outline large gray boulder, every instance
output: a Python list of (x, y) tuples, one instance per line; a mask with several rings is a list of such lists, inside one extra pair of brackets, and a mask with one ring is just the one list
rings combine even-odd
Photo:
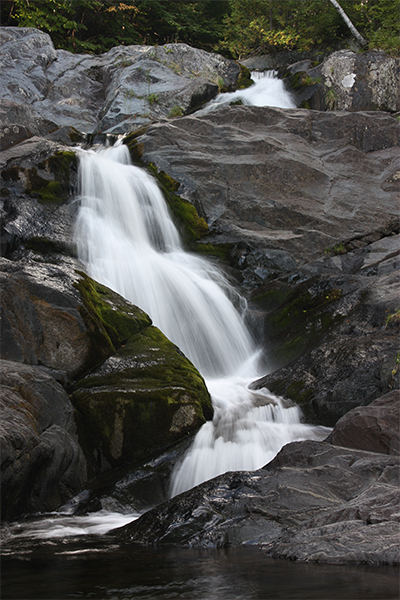
[(246, 544), (261, 547), (269, 556), (330, 563), (399, 564), (400, 557), (398, 544), (399, 528), (398, 505), (399, 457), (331, 446), (328, 442), (292, 442), (285, 446), (273, 461), (263, 468), (254, 472), (227, 473), (178, 496), (145, 514), (138, 520), (120, 530), (120, 537), (125, 541), (148, 544), (174, 544), (198, 548), (219, 548)]
[(0, 29), (0, 35), (3, 77), (1, 99), (29, 106), (35, 111), (35, 119), (45, 119), (64, 126), (72, 126), (83, 132), (103, 132), (124, 133), (157, 119), (182, 115), (216, 96), (220, 88), (234, 88), (241, 70), (238, 64), (221, 56), (192, 48), (185, 44), (167, 44), (161, 47), (141, 46), (119, 46), (100, 56), (73, 54), (64, 50), (56, 51), (49, 36), (37, 29), (8, 27)]
[(400, 390), (396, 389), (390, 392), (365, 407), (358, 407), (350, 411), (337, 422), (329, 438), (333, 445), (363, 449), (369, 451), (398, 455), (400, 454)]

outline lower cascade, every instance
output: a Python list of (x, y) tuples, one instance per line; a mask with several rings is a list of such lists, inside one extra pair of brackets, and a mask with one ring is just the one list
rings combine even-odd
[(300, 409), (273, 395), (266, 389), (255, 391), (249, 389), (248, 384), (261, 375), (257, 371), (258, 352), (243, 321), (246, 303), (215, 265), (202, 258), (184, 251), (179, 236), (157, 184), (145, 171), (131, 164), (128, 148), (120, 143), (113, 147), (80, 152), (80, 179), (81, 189), (80, 206), (76, 226), (76, 237), (79, 257), (86, 264), (89, 274), (147, 312), (154, 322), (191, 360), (205, 378), (214, 405), (214, 418), (200, 429), (182, 463), (176, 468), (171, 481), (171, 495), (175, 495), (226, 471), (258, 469), (270, 461), (285, 444), (294, 440), (321, 439), (327, 435), (327, 429), (302, 424)]

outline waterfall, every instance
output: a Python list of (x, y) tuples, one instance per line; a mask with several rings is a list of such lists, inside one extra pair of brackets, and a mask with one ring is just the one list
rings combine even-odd
[(256, 392), (249, 390), (248, 384), (260, 375), (256, 370), (257, 351), (242, 319), (246, 303), (211, 262), (184, 251), (177, 231), (155, 180), (143, 170), (131, 164), (127, 147), (121, 144), (96, 151), (82, 151), (80, 157), (80, 206), (76, 227), (78, 254), (92, 277), (116, 291), (147, 312), (154, 322), (193, 362), (205, 378), (214, 405), (214, 419), (202, 427), (182, 463), (173, 474), (171, 489), (173, 495), (228, 470), (254, 470), (269, 462), (284, 444), (294, 440), (323, 437), (327, 430), (301, 424), (299, 407), (289, 405), (264, 389)]
[(204, 108), (197, 112), (197, 114), (205, 114), (214, 110), (224, 105), (234, 104), (240, 102), (244, 105), (250, 105), (262, 107), (265, 106), (285, 108), (296, 108), (296, 105), (292, 97), (285, 87), (285, 82), (277, 77), (277, 71), (270, 70), (263, 72), (252, 72), (251, 77), (254, 82), (254, 84), (248, 88), (231, 92), (219, 94), (216, 98), (208, 103)]
[(81, 205), (77, 222), (78, 255), (87, 265), (91, 275), (147, 312), (154, 322), (192, 361), (205, 377), (225, 376), (236, 372), (247, 358), (255, 351), (241, 316), (246, 304), (219, 270), (203, 258), (184, 252), (177, 230), (169, 214), (163, 197), (155, 181), (143, 170), (130, 164), (129, 151), (123, 144), (96, 152), (82, 152), (80, 157)]
[[(175, 495), (228, 470), (255, 470), (269, 462), (286, 443), (296, 440), (323, 439), (327, 434), (328, 429), (302, 424), (300, 408), (272, 395), (266, 388), (256, 392), (249, 389), (249, 383), (264, 373), (257, 373), (257, 350), (242, 320), (247, 303), (229, 283), (223, 273), (209, 261), (184, 251), (177, 231), (155, 180), (143, 170), (132, 165), (127, 147), (118, 143), (115, 147), (80, 152), (80, 180), (81, 188), (80, 207), (76, 225), (78, 254), (92, 277), (111, 288), (147, 312), (154, 322), (192, 361), (204, 377), (213, 401), (214, 419), (202, 427), (182, 462), (174, 471), (171, 483), (171, 494)], [(255, 86), (239, 93), (254, 99)], [(259, 81), (274, 81), (273, 76)]]

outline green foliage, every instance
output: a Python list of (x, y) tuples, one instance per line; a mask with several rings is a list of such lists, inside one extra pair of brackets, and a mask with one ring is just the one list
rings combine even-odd
[[(181, 42), (210, 51), (218, 51), (229, 57), (236, 58), (259, 53), (271, 53), (282, 50), (336, 49), (352, 36), (346, 24), (329, 0), (109, 0), (105, 2), (98, 0), (3, 0), (1, 4), (1, 24), (38, 28), (50, 34), (56, 47), (76, 52), (104, 52), (117, 45), (140, 44), (160, 45), (171, 42)], [(340, 0), (340, 4), (355, 26), (366, 39), (369, 48), (381, 48), (394, 55), (400, 51), (399, 19), (400, 11), (400, 0)]]
[[(226, 52), (235, 57), (261, 53), (271, 53), (282, 50), (290, 50), (307, 51), (317, 48), (335, 49), (342, 42), (350, 37), (348, 28), (329, 0), (230, 0), (230, 10), (224, 18), (224, 33), (219, 46), (220, 51)], [(340, 4), (355, 26), (367, 40), (370, 48), (377, 47), (394, 52), (399, 51), (399, 26), (400, 0), (340, 0)]]
[(326, 105), (329, 110), (334, 110), (335, 106), (336, 106), (337, 96), (336, 91), (332, 88), (330, 88), (326, 93), (325, 97), (325, 101)]
[(150, 105), (153, 105), (154, 103), (158, 103), (159, 99), (159, 95), (155, 93), (151, 93), (148, 97), (147, 99)]
[(340, 242), (340, 243), (332, 247), (327, 247), (324, 251), (324, 253), (328, 255), (331, 254), (337, 255), (344, 254), (347, 252), (346, 248), (344, 247), (343, 242)]
[(386, 329), (389, 326), (396, 325), (400, 324), (400, 308), (397, 308), (394, 313), (390, 314), (386, 317), (385, 326)]
[(180, 117), (184, 115), (184, 110), (179, 106), (174, 106), (171, 110), (168, 115), (168, 118), (173, 118)]

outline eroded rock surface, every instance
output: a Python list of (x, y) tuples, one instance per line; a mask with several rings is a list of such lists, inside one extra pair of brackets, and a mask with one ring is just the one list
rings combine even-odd
[[(376, 50), (363, 53), (357, 53), (350, 50), (341, 50), (330, 55), (318, 66), (312, 68), (307, 62), (287, 68), (290, 74), (289, 79), (295, 87), (300, 88), (298, 95), (298, 102), (306, 101), (310, 108), (320, 110), (371, 111), (377, 110), (395, 112), (400, 111), (400, 58), (386, 55), (383, 51)], [(302, 82), (307, 82), (306, 88), (302, 89)]]
[(324, 442), (295, 442), (284, 447), (274, 460), (265, 467), (255, 472), (227, 473), (173, 499), (144, 515), (137, 521), (121, 529), (121, 538), (127, 541), (151, 544), (177, 544), (199, 548), (221, 547), (245, 544), (258, 545), (270, 556), (332, 563), (361, 562), (372, 564), (399, 564), (398, 537), (399, 533), (398, 510), (399, 458), (392, 456), (336, 447)]
[(386, 113), (323, 113), (306, 110), (233, 106), (222, 108), (202, 116), (192, 116), (151, 126), (136, 140), (145, 163), (151, 162), (181, 184), (178, 193), (193, 203), (210, 226), (209, 243), (232, 244), (230, 260), (244, 272), (244, 283), (252, 287), (268, 279), (293, 270), (294, 263), (304, 264), (323, 255), (324, 250), (351, 239), (368, 234), (398, 217), (397, 193), (399, 188), (400, 158), (399, 144), (400, 126), (397, 119)]
[(72, 126), (83, 132), (127, 133), (141, 125), (157, 119), (182, 115), (216, 96), (220, 88), (234, 88), (242, 69), (238, 64), (221, 56), (193, 48), (185, 44), (167, 44), (161, 47), (141, 46), (119, 46), (99, 56), (73, 54), (64, 50), (55, 50), (50, 36), (36, 29), (28, 28), (7, 27), (0, 30), (2, 49), (3, 81), (1, 98), (14, 103), (31, 107), (35, 113), (35, 121), (48, 120), (62, 126)]

